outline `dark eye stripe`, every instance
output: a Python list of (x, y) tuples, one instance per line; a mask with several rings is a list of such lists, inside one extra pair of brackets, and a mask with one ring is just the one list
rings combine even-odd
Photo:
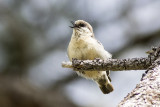
[(80, 23), (79, 26), (81, 27), (85, 27), (87, 25)]

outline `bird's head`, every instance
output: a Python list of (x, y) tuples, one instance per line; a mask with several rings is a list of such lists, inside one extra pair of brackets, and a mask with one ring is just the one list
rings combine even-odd
[(87, 22), (83, 20), (78, 20), (74, 22), (72, 20), (71, 22), (73, 26), (69, 26), (72, 28), (73, 28), (73, 34), (74, 32), (76, 36), (77, 34), (80, 35), (84, 35), (89, 34), (93, 36), (93, 30), (91, 25)]

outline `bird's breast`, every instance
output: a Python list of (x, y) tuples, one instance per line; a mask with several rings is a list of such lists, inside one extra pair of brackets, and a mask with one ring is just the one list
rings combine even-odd
[(73, 40), (75, 41), (70, 42), (69, 47), (69, 51), (68, 49), (69, 53), (69, 57), (71, 58), (70, 61), (72, 58), (76, 58), (81, 60), (85, 60), (90, 59), (91, 60), (95, 58), (96, 57), (94, 47), (87, 41), (83, 38), (82, 39), (80, 38), (77, 40)]

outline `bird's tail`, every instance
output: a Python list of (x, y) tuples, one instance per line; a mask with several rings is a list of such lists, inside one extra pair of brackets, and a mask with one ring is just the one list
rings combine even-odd
[(114, 90), (113, 87), (111, 83), (107, 83), (109, 84), (99, 84), (99, 87), (104, 94), (107, 94), (113, 91)]
[(95, 81), (98, 83), (99, 87), (104, 94), (107, 94), (113, 91), (114, 89), (111, 83), (110, 84), (110, 79), (109, 81), (108, 76), (105, 76), (105, 78), (102, 78)]

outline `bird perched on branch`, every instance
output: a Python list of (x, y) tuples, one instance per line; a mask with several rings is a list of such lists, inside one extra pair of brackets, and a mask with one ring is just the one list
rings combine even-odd
[[(70, 22), (74, 25), (69, 27), (73, 28), (73, 32), (71, 38), (68, 48), (68, 56), (71, 62), (73, 57), (74, 58), (81, 60), (92, 60), (96, 58), (100, 58), (101, 59), (106, 60), (112, 57), (112, 55), (104, 49), (103, 45), (98, 41), (96, 39), (94, 36), (93, 30), (91, 25), (85, 21), (81, 20), (78, 20), (74, 22), (72, 21)], [(101, 90), (104, 94), (107, 94), (113, 91), (114, 90), (112, 84), (111, 85), (111, 80), (109, 76), (109, 71), (76, 71), (78, 75), (79, 75), (85, 78), (90, 79), (91, 79), (96, 82), (99, 86)]]

